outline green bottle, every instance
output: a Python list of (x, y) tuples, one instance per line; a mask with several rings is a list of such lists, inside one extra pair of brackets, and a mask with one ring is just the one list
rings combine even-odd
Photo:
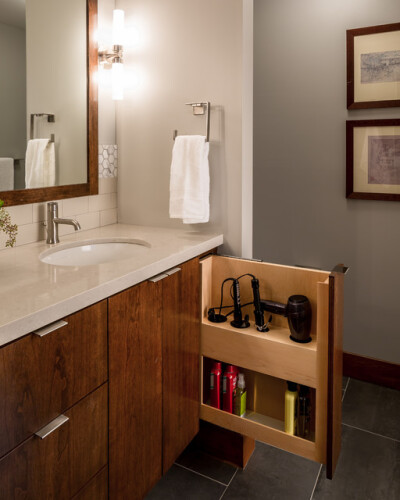
[(246, 410), (246, 392), (244, 374), (239, 372), (237, 386), (235, 390), (234, 407), (234, 414), (235, 414), (241, 417), (245, 416)]

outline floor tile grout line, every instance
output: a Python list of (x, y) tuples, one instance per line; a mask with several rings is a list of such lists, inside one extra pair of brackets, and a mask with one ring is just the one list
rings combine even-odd
[(342, 397), (342, 401), (341, 399), (342, 403), (343, 401), (347, 391), (348, 386), (350, 381), (350, 377), (348, 377), (348, 378), (345, 389), (344, 390)]
[(226, 487), (230, 484), (223, 483), (215, 479), (200, 473), (199, 472), (184, 466), (176, 462), (174, 464), (186, 470), (194, 473), (204, 478), (208, 479), (217, 483), (225, 487)]
[(364, 432), (366, 432), (373, 435), (399, 443), (400, 443), (400, 440), (386, 436), (381, 434), (375, 433), (371, 431), (364, 429), (342, 422), (342, 425)]
[(321, 464), (317, 475), (315, 483), (313, 489), (311, 493), (310, 500), (314, 499), (313, 498), (314, 493), (319, 479), (322, 468), (322, 464)]
[(238, 468), (237, 468), (231, 479), (226, 487), (224, 491), (219, 499), (219, 500), (223, 500), (222, 499), (224, 496), (227, 490), (232, 482), (238, 471)]

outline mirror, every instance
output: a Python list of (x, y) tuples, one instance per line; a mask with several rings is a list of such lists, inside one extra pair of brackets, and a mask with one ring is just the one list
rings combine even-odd
[(94, 81), (94, 75), (97, 70), (97, 47), (94, 37), (97, 20), (97, 0), (0, 0), (0, 46), (2, 53), (0, 79), (0, 197), (9, 205), (29, 203), (93, 194), (98, 192), (98, 130), (97, 87)]

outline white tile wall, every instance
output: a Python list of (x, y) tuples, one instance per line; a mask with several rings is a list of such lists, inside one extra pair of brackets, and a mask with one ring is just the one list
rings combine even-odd
[[(108, 178), (99, 178), (99, 194), (94, 196), (90, 196), (58, 200), (60, 217), (75, 218), (80, 224), (83, 229), (90, 229), (106, 225), (112, 224), (117, 222), (117, 180), (115, 176)], [(8, 207), (6, 208), (10, 214), (12, 222), (18, 225), (18, 233), (16, 242), (17, 246), (42, 240), (46, 238), (46, 230), (43, 224), (46, 218), (46, 203), (31, 204)], [(74, 231), (73, 226), (60, 225), (59, 230), (60, 236), (67, 234)], [(5, 244), (6, 238), (4, 233), (0, 232), (0, 250), (5, 250)]]

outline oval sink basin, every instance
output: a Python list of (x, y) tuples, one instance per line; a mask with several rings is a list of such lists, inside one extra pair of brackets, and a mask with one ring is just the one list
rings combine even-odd
[(39, 259), (43, 262), (47, 264), (63, 266), (85, 266), (117, 261), (129, 258), (141, 256), (149, 250), (150, 244), (143, 240), (135, 239), (113, 238), (99, 239), (73, 242), (59, 245), (43, 252), (39, 255)]

